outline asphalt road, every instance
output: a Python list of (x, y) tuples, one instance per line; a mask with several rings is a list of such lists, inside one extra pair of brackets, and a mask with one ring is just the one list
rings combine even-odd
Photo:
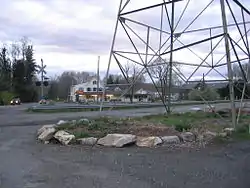
[[(96, 111), (90, 112), (85, 112), (63, 113), (28, 113), (24, 111), (27, 107), (27, 106), (32, 104), (25, 104), (27, 105), (4, 107), (6, 108), (0, 108), (0, 126), (24, 126), (31, 125), (29, 126), (48, 123), (54, 123), (60, 120), (69, 120), (74, 119), (94, 117), (105, 116), (121, 117), (136, 116), (140, 116), (154, 114), (164, 113), (165, 111), (164, 107), (149, 108), (142, 108), (134, 109), (120, 110), (104, 111), (100, 112)], [(184, 105), (186, 106), (175, 106), (173, 111), (178, 112), (188, 112), (192, 108), (196, 107), (200, 108), (204, 108), (204, 105), (188, 105), (190, 106)], [(226, 103), (222, 103), (220, 104), (216, 104), (212, 105), (217, 109), (230, 108), (230, 104)]]
[(222, 146), (213, 146), (198, 151), (185, 149), (174, 151), (163, 147), (154, 149), (144, 149), (132, 147), (124, 149), (102, 148), (88, 148), (76, 146), (71, 147), (67, 147), (55, 145), (43, 145), (35, 142), (35, 133), (38, 127), (35, 126), (31, 127), (8, 127), (0, 128), (0, 188), (82, 188), (150, 188), (237, 188), (250, 188), (250, 142), (238, 143)]

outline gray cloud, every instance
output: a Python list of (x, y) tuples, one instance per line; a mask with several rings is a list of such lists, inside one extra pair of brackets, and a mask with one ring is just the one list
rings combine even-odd
[[(75, 26), (61, 27), (56, 23), (51, 23), (50, 27), (47, 28), (48, 20), (44, 21), (42, 17), (38, 17), (31, 20), (27, 15), (23, 14), (19, 7), (15, 7), (15, 3), (20, 2), (16, 0), (1, 0), (1, 5), (5, 7), (0, 16), (0, 41), (10, 41), (17, 40), (24, 35), (31, 39), (35, 46), (38, 45), (44, 53), (49, 52), (54, 52), (72, 54), (91, 54), (106, 55), (109, 53), (116, 15), (119, 1), (111, 0), (104, 1), (96, 0), (77, 0), (71, 3), (70, 7), (65, 6), (66, 1), (64, 0), (60, 1), (38, 0), (31, 1), (43, 6), (47, 13), (52, 12), (72, 21), (79, 21)], [(212, 9), (194, 23), (189, 29), (195, 29), (210, 26), (216, 26), (221, 24), (221, 20), (217, 11), (219, 5), (217, 0)], [(156, 13), (150, 12), (141, 15), (139, 14), (130, 17), (147, 24), (149, 24), (159, 28), (159, 20), (160, 12), (156, 10)], [(79, 10), (75, 11), (73, 8), (88, 8), (88, 6), (99, 7), (100, 9), (99, 15), (95, 15), (84, 22), (79, 18), (75, 17)], [(190, 7), (180, 23), (177, 31), (182, 31), (199, 12), (200, 7)], [(196, 33), (183, 35), (180, 39), (183, 43), (188, 44), (194, 41), (200, 40), (209, 34), (208, 32), (200, 32)], [(117, 49), (130, 49), (134, 51), (126, 35), (118, 34)], [(201, 53), (208, 53), (208, 50), (211, 44), (207, 43), (192, 49)], [(157, 33), (152, 35), (151, 40), (152, 46), (158, 47), (158, 42)], [(141, 36), (146, 40), (145, 30), (131, 25), (131, 27), (135, 28)], [(136, 44), (141, 50), (145, 51), (145, 45), (137, 40)], [(177, 13), (180, 14), (185, 4), (179, 5), (177, 4)], [(169, 30), (166, 18), (164, 21), (164, 29)], [(240, 16), (238, 7), (234, 8), (237, 17)], [(242, 1), (248, 8), (250, 4), (248, 0)], [(212, 34), (221, 33), (223, 29), (215, 31)], [(234, 20), (229, 15), (228, 19), (230, 23)], [(109, 21), (110, 24), (104, 24), (105, 21)], [(230, 31), (235, 33), (235, 27)], [(223, 49), (217, 52), (218, 54), (222, 53)], [(177, 15), (175, 21), (177, 22), (179, 15)], [(56, 71), (58, 70), (51, 68), (51, 71)], [(207, 3), (202, 3), (204, 8)], [(49, 15), (44, 14), (44, 17), (48, 17)], [(59, 70), (63, 69), (63, 67), (57, 69)], [(59, 6), (61, 2), (63, 6)], [(206, 2), (210, 2), (207, 0), (203, 1)], [(72, 8), (72, 11), (68, 10)]]

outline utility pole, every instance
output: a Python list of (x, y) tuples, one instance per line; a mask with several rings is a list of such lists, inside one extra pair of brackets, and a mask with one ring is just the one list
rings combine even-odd
[(234, 90), (233, 75), (231, 63), (230, 49), (229, 42), (229, 37), (227, 23), (226, 13), (225, 6), (225, 0), (220, 0), (222, 16), (222, 20), (224, 33), (225, 42), (225, 46), (227, 61), (227, 65), (229, 81), (229, 88), (231, 104), (232, 116), (232, 124), (233, 128), (236, 128), (236, 115), (234, 94)]
[(99, 104), (99, 94), (100, 90), (99, 92), (100, 88), (100, 56), (98, 56), (97, 69), (97, 101)]
[[(41, 97), (43, 97), (44, 93), (44, 87), (43, 89), (44, 83), (43, 85), (44, 79), (44, 74), (42, 73), (44, 73), (42, 69), (41, 74)], [(43, 59), (41, 59), (41, 66), (43, 69)]]

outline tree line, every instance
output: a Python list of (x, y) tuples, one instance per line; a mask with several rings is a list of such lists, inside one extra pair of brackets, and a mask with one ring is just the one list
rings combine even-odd
[(3, 45), (0, 49), (0, 103), (6, 103), (6, 100), (12, 97), (19, 97), (24, 102), (31, 102), (37, 100), (38, 94), (34, 82), (36, 79), (37, 66), (34, 57), (34, 51), (33, 46), (29, 40), (24, 37), (20, 41), (11, 43), (10, 45)]
[[(241, 99), (242, 97), (243, 91), (244, 93), (243, 99), (250, 99), (250, 84), (249, 86), (248, 81), (250, 78), (250, 65), (248, 62), (244, 62), (241, 64), (242, 68), (242, 70), (239, 65), (240, 64), (233, 64), (232, 68), (233, 78), (233, 83), (234, 95), (236, 99)], [(221, 99), (230, 99), (230, 93), (229, 84), (227, 84), (223, 87), (215, 89), (207, 86), (207, 85), (204, 80), (203, 80), (195, 86), (194, 90), (190, 91), (188, 95), (188, 99), (193, 100), (201, 101), (204, 100), (212, 100), (210, 101)]]

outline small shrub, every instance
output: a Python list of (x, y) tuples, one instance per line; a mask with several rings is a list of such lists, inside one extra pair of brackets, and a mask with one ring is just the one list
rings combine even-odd
[(76, 121), (75, 124), (74, 122), (75, 126), (79, 127), (80, 126), (86, 126), (92, 123), (90, 122), (89, 122), (82, 120), (78, 120), (80, 121)]
[(58, 131), (61, 130), (71, 130), (75, 128), (75, 125), (74, 124), (66, 123), (68, 124), (63, 124), (56, 127), (56, 128)]
[(93, 123), (89, 123), (87, 127), (88, 130), (91, 131), (100, 130), (104, 130), (105, 129), (105, 125), (107, 125), (101, 122), (91, 122)]
[(179, 132), (189, 131), (192, 127), (190, 124), (186, 123), (180, 123), (175, 125), (175, 130)]
[(76, 139), (83, 138), (91, 137), (92, 136), (85, 132), (74, 131), (73, 134), (76, 138)]

